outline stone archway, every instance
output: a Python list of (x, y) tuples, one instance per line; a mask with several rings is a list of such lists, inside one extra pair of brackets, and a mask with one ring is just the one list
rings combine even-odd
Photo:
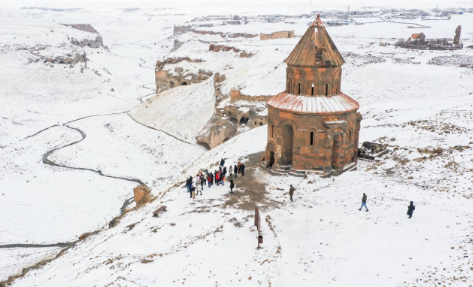
[(292, 165), (293, 148), (294, 130), (293, 126), (289, 124), (285, 124), (282, 129), (283, 146), (282, 147), (282, 160), (281, 164), (286, 165)]

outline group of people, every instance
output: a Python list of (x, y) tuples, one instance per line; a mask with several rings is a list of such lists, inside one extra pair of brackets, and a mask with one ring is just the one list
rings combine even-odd
[[(415, 209), (415, 207), (412, 200), (411, 202), (410, 200), (410, 204), (408, 207), (407, 215), (409, 215), (408, 219), (409, 218), (412, 218), (413, 213)], [(365, 208), (367, 213), (369, 210), (366, 205), (367, 200), (367, 196), (364, 192), (363, 194), (362, 199), (362, 203), (361, 207), (357, 210), (360, 210), (361, 211), (364, 206)], [(290, 185), (289, 192), (289, 194), (291, 202), (293, 202), (293, 197), (295, 189), (292, 185)]]
[[(241, 176), (244, 176), (245, 166), (243, 163), (239, 162), (237, 163), (239, 164), (231, 165), (229, 167), (229, 173), (230, 179), (234, 174), (236, 179), (240, 173)], [(226, 173), (227, 169), (225, 165), (225, 160), (222, 158), (220, 161), (220, 165), (219, 167), (221, 171), (223, 169)]]
[[(244, 176), (245, 165), (243, 163), (239, 162), (233, 166), (231, 164), (228, 170), (225, 164), (225, 160), (222, 158), (219, 165), (219, 170), (215, 170), (214, 172), (205, 170), (196, 175), (195, 179), (191, 176), (186, 180), (186, 184), (187, 190), (190, 194), (190, 198), (193, 198), (193, 193), (202, 195), (202, 191), (206, 185), (209, 188), (215, 184), (224, 186), (225, 181), (227, 181), (227, 171), (229, 174), (229, 178), (232, 178), (233, 176), (238, 177), (238, 175)], [(233, 179), (230, 179), (230, 194), (234, 194), (233, 189), (235, 186)]]

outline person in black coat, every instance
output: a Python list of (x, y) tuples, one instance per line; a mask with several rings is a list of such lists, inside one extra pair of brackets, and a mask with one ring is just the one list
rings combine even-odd
[(238, 168), (236, 164), (234, 166), (234, 170), (235, 178), (239, 177), (238, 176)]
[(242, 162), (240, 169), (241, 169), (241, 175), (244, 176), (245, 166)]
[(200, 178), (201, 182), (201, 190), (205, 189), (204, 188), (205, 182), (205, 177), (202, 173)]
[(192, 188), (193, 179), (191, 175), (188, 179), (188, 181), (186, 182), (188, 190), (188, 192), (191, 192), (191, 186)]
[(220, 166), (224, 166), (225, 162), (226, 161), (222, 158), (220, 162)]
[(408, 214), (410, 219), (411, 218), (413, 214), (414, 209), (415, 211), (415, 206), (413, 205), (413, 201), (411, 201), (409, 206), (408, 207), (407, 216)]
[(234, 185), (235, 187), (233, 180), (230, 180), (230, 191), (231, 189), (230, 194), (231, 194), (235, 193), (233, 191)]

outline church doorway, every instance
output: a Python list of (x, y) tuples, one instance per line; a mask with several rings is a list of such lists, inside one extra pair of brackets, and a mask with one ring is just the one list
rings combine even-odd
[(287, 165), (292, 165), (293, 145), (293, 132), (294, 134), (293, 128), (290, 124), (286, 124), (283, 128), (282, 132), (283, 140), (283, 154), (282, 158), (283, 162), (282, 164)]
[(270, 151), (269, 164), (269, 168), (273, 168), (272, 167), (275, 161), (275, 156), (273, 151)]
[(333, 140), (332, 162), (332, 167), (333, 169), (337, 169), (340, 167), (339, 164), (339, 158), (341, 153), (340, 146), (341, 142), (340, 137), (337, 133), (337, 135), (334, 135)]

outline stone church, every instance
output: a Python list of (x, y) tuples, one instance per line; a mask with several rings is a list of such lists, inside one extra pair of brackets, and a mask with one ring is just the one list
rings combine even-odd
[(358, 102), (340, 91), (343, 59), (337, 48), (328, 34), (319, 16), (307, 30), (286, 60), (287, 67), (286, 84), (286, 90), (270, 99), (267, 103), (268, 109), (268, 137), (265, 158), (265, 163), (276, 173), (288, 173), (294, 175), (302, 175), (308, 172), (325, 175), (338, 175), (345, 171), (356, 168), (361, 115), (357, 111), (359, 107)]

